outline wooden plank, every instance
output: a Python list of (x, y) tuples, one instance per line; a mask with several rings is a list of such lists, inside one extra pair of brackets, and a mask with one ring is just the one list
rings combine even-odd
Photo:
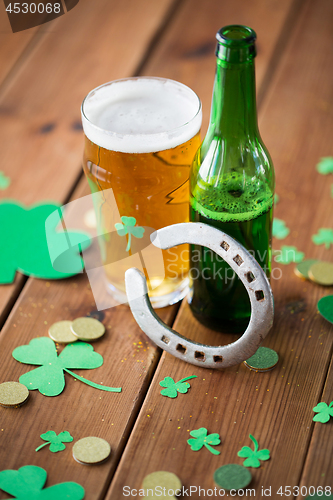
[[(330, 425), (319, 423), (315, 423), (313, 432), (300, 483), (300, 487), (304, 487), (300, 491), (299, 500), (305, 497), (300, 495), (307, 490), (309, 492), (310, 485), (317, 489), (320, 486), (324, 488), (325, 493), (325, 486), (328, 493), (328, 487), (331, 487), (331, 495), (333, 490), (332, 480), (333, 476), (332, 443), (332, 429)], [(323, 401), (329, 405), (333, 398), (333, 367), (331, 362), (330, 368), (322, 396), (317, 402)]]
[[(253, 477), (251, 488), (256, 488), (256, 496), (261, 495), (261, 487), (272, 488), (272, 498), (278, 498), (277, 491), (280, 486), (295, 486), (299, 483), (313, 427), (313, 407), (320, 399), (332, 350), (332, 327), (316, 313), (317, 300), (328, 291), (317, 285), (301, 280), (294, 275), (292, 266), (280, 266), (274, 262), (273, 285), (276, 310), (274, 328), (263, 344), (276, 350), (281, 358), (278, 366), (270, 373), (252, 373), (243, 365), (218, 372), (195, 368), (164, 353), (106, 499), (120, 498), (125, 485), (138, 489), (146, 475), (153, 471), (165, 470), (177, 473), (185, 487), (214, 488), (213, 473), (220, 465), (244, 462), (236, 455), (243, 445), (252, 445), (248, 437), (250, 433), (258, 439), (260, 447), (270, 449), (272, 458), (257, 470), (251, 469)], [(333, 253), (322, 246), (317, 248), (310, 240), (320, 227), (331, 227), (332, 207), (327, 179), (316, 172), (315, 166), (319, 158), (331, 154), (332, 109), (328, 104), (332, 99), (331, 85), (333, 66), (331, 60), (332, 34), (329, 21), (332, 15), (332, 2), (325, 0), (316, 3), (306, 2), (298, 14), (289, 44), (260, 114), (260, 129), (275, 162), (277, 174), (277, 191), (281, 197), (275, 215), (285, 220), (292, 233), (282, 242), (274, 241), (274, 247), (280, 248), (281, 244), (294, 245), (305, 253), (307, 258), (330, 259)], [(197, 341), (220, 345), (222, 337), (202, 327), (193, 319), (187, 304), (183, 304), (174, 326), (180, 333)], [(186, 443), (190, 431), (205, 426), (210, 433), (217, 432), (221, 435), (220, 457), (214, 456), (204, 449), (194, 454)], [(174, 401), (160, 396), (159, 382), (167, 375), (177, 380), (192, 374), (197, 375), (188, 394), (179, 396)], [(332, 466), (328, 460), (330, 444), (320, 463), (320, 469), (328, 482)], [(223, 336), (223, 343), (231, 342), (231, 336)], [(197, 492), (190, 498), (201, 498)]]
[(279, 34), (291, 15), (293, 16), (294, 0), (289, 0), (264, 2), (257, 0), (247, 3), (242, 0), (235, 0), (231, 2), (218, 2), (214, 0), (208, 0), (201, 4), (196, 0), (187, 0), (182, 3), (179, 14), (163, 39), (163, 43), (157, 47), (144, 69), (144, 74), (153, 74), (157, 76), (165, 76), (178, 80), (191, 87), (199, 95), (203, 105), (203, 124), (202, 131), (206, 130), (208, 123), (215, 69), (215, 51), (216, 43), (215, 34), (223, 26), (230, 24), (246, 24), (255, 30), (258, 38), (257, 47), (258, 56), (256, 62), (256, 72), (257, 88), (260, 89), (264, 76), (267, 72), (268, 66), (274, 63), (275, 50)]
[[(6, 103), (7, 114), (3, 113), (0, 126), (1, 140), (4, 146), (2, 161), (4, 166), (10, 165), (11, 186), (1, 195), (18, 199), (24, 203), (33, 203), (42, 197), (63, 201), (78, 175), (82, 152), (82, 134), (79, 128), (81, 102), (89, 90), (106, 81), (130, 75), (134, 72), (151, 39), (171, 4), (171, 0), (164, 0), (156, 4), (150, 0), (146, 0), (140, 5), (133, 0), (127, 0), (120, 4), (114, 1), (100, 0), (94, 3), (93, 11), (89, 0), (81, 0), (73, 10), (57, 20), (56, 30), (45, 35), (43, 42), (33, 53), (1, 99), (2, 103)], [(142, 17), (142, 28), (137, 34), (134, 44), (128, 42), (128, 33), (135, 31), (137, 20)], [(150, 16), (139, 15), (146, 10), (150, 10)], [(20, 148), (14, 147), (19, 137)], [(75, 60), (75, 72), (72, 66)], [(131, 10), (131, 17), (127, 15)]]
[[(46, 32), (41, 43), (37, 44), (2, 95), (0, 101), (0, 129), (2, 160), (0, 169), (11, 178), (11, 186), (0, 193), (0, 199), (14, 199), (26, 204), (47, 200), (65, 201), (78, 177), (83, 149), (82, 132), (80, 126), (80, 103), (88, 91), (106, 81), (127, 76), (134, 73), (171, 4), (172, 0), (162, 0), (156, 3), (152, 0), (143, 0), (140, 4), (134, 0), (125, 0), (121, 3), (108, 0), (95, 0), (93, 10), (89, 0), (81, 0), (74, 9), (54, 22), (54, 31)], [(5, 316), (12, 297), (16, 296), (23, 280), (18, 277), (16, 284), (0, 287), (0, 321)], [(129, 39), (129, 33), (135, 33), (135, 44)], [(142, 26), (137, 30), (138, 18)]]
[[(87, 386), (65, 375), (66, 385), (62, 394), (57, 397), (45, 397), (36, 391), (30, 393), (28, 402), (20, 408), (12, 409), (0, 408), (0, 470), (19, 467), (32, 464), (45, 468), (49, 478), (47, 486), (65, 481), (75, 481), (84, 486), (87, 500), (102, 499), (119, 460), (160, 357), (160, 350), (153, 345), (140, 330), (126, 305), (118, 306), (105, 310), (103, 322), (107, 330), (103, 338), (93, 344), (95, 351), (103, 355), (104, 363), (97, 371), (75, 370), (77, 374), (98, 383), (123, 388), (122, 394), (106, 393)], [(0, 381), (18, 380), (20, 376), (35, 367), (16, 362), (11, 355), (13, 349), (19, 345), (28, 344), (31, 339), (40, 336), (47, 336), (50, 324), (63, 319), (75, 319), (96, 310), (96, 304), (86, 275), (80, 275), (69, 279), (49, 282), (30, 278), (11, 312), (0, 337), (1, 369)], [(58, 433), (67, 429), (74, 437), (74, 442), (83, 437), (94, 435), (106, 439), (112, 446), (112, 456), (105, 464), (94, 467), (81, 466), (72, 458), (72, 444), (67, 445), (67, 450), (61, 454), (53, 454), (46, 450), (36, 453), (35, 448), (41, 444), (40, 434), (48, 430), (54, 430)], [(160, 317), (168, 324), (172, 325), (177, 309), (177, 305), (159, 310)], [(73, 200), (88, 194), (89, 188), (84, 177), (73, 194)], [(9, 497), (0, 490), (0, 499)], [(83, 228), (82, 221), (78, 221), (78, 227)]]
[(37, 32), (39, 28), (35, 28), (14, 34), (12, 33), (9, 21), (3, 6), (2, 5), (0, 13), (0, 59), (1, 63), (0, 68), (0, 85), (4, 80)]
[[(65, 481), (75, 481), (84, 486), (87, 500), (96, 500), (102, 498), (129, 434), (159, 357), (158, 350), (148, 341), (131, 316), (127, 306), (123, 305), (106, 310), (103, 322), (108, 330), (102, 339), (94, 343), (94, 350), (103, 355), (104, 365), (96, 370), (74, 370), (77, 374), (95, 382), (124, 389), (121, 394), (103, 392), (76, 381), (66, 374), (66, 386), (62, 394), (56, 397), (47, 397), (31, 390), (28, 402), (20, 408), (8, 409), (0, 407), (0, 470), (15, 469), (25, 465), (37, 465), (47, 470), (49, 479), (47, 486)], [(97, 308), (85, 275), (81, 275), (64, 281), (48, 282), (30, 279), (16, 304), (4, 328), (0, 339), (1, 365), (1, 382), (11, 380), (17, 381), (22, 374), (36, 367), (18, 363), (11, 355), (14, 348), (20, 345), (28, 344), (31, 339), (40, 336), (47, 336), (48, 327), (56, 321), (84, 316)], [(53, 429), (57, 434), (66, 429), (74, 438), (74, 442), (89, 435), (101, 437), (108, 441), (112, 448), (111, 458), (104, 464), (95, 467), (80, 465), (72, 458), (71, 443), (64, 452), (53, 454), (45, 448), (36, 454), (35, 450), (42, 442), (39, 435)], [(161, 310), (162, 319), (170, 324), (174, 317), (174, 307)], [(0, 498), (10, 498), (0, 491)]]
[[(119, 458), (133, 424), (158, 358), (158, 351), (145, 340), (139, 330), (125, 305), (109, 310), (104, 323), (111, 325), (103, 342), (94, 344), (95, 350), (104, 355), (104, 364), (91, 379), (111, 385), (124, 385), (123, 394), (109, 394), (100, 392), (68, 378), (64, 393), (56, 398), (46, 398), (37, 393), (32, 393), (28, 403), (18, 410), (1, 409), (1, 439), (0, 452), (1, 470), (31, 464), (42, 466), (48, 471), (48, 485), (68, 480), (80, 482), (86, 489), (86, 498), (93, 499), (101, 498)], [(77, 42), (87, 57), (86, 62), (77, 64), (81, 73), (77, 78), (82, 78), (87, 86), (84, 93), (102, 81), (133, 73), (152, 36), (166, 13), (169, 2), (160, 2), (158, 6), (148, 1), (140, 7), (151, 11), (150, 18), (140, 15), (135, 3), (130, 1), (121, 8), (106, 2), (100, 3), (96, 16), (86, 10), (82, 16), (91, 20), (90, 30), (86, 21), (84, 30), (80, 30), (80, 38)], [(96, 307), (85, 276), (80, 276), (66, 281), (48, 282), (29, 279), (27, 284), (1, 334), (0, 349), (2, 359), (1, 380), (18, 380), (19, 376), (30, 368), (19, 364), (11, 357), (13, 347), (27, 343), (31, 338), (47, 334), (48, 325), (59, 319), (75, 317), (85, 314)], [(71, 456), (71, 444), (62, 458), (47, 451), (42, 455), (33, 451), (40, 442), (39, 434), (51, 428), (59, 432), (60, 427), (68, 429), (76, 440), (88, 434), (98, 435), (108, 440), (112, 447), (112, 456), (107, 463), (95, 468), (85, 467), (76, 463)], [(74, 149), (71, 158), (63, 158), (64, 150), (61, 145), (58, 155), (68, 167), (73, 160), (77, 169), (82, 152), (82, 137), (72, 130), (75, 138), (68, 142)], [(135, 48), (125, 45), (122, 57), (116, 58), (116, 52), (130, 29), (134, 27), (134, 18), (136, 23), (139, 19), (142, 32), (137, 38)], [(53, 197), (61, 201), (66, 197), (74, 178), (65, 180), (65, 166), (61, 166), (59, 174), (63, 181), (63, 189), (48, 187), (49, 192), (53, 191)], [(113, 69), (102, 67), (92, 60), (98, 51), (104, 35), (105, 45), (98, 54), (114, 56)], [(52, 131), (43, 141), (34, 140), (34, 148), (52, 146), (55, 139)], [(167, 308), (160, 313), (166, 322), (171, 323), (174, 317), (174, 308)], [(36, 201), (38, 192), (42, 185), (38, 184), (31, 198), (24, 198), (25, 202)], [(71, 113), (78, 119), (80, 110), (67, 101)], [(62, 91), (57, 99), (64, 112), (65, 120), (70, 120), (61, 101), (64, 96)], [(69, 64), (60, 62), (63, 66), (58, 75), (60, 83)], [(72, 28), (60, 34), (65, 37), (70, 34), (71, 43), (75, 45)], [(67, 140), (68, 123), (59, 136)], [(126, 14), (130, 8), (133, 12), (133, 27)], [(46, 168), (49, 173), (53, 172), (55, 165), (50, 161)], [(77, 53), (66, 51), (69, 58), (79, 58)], [(87, 62), (93, 70), (84, 77)], [(119, 45), (106, 48), (111, 39), (113, 43), (118, 40)], [(105, 22), (104, 29), (100, 27), (101, 11)], [(15, 188), (16, 198), (21, 193), (20, 188)], [(29, 63), (31, 72), (34, 67), (33, 59)], [(0, 499), (9, 497), (0, 491)], [(80, 185), (78, 195), (85, 194)], [(94, 77), (102, 80), (93, 82)], [(25, 73), (30, 78), (28, 68)], [(13, 293), (12, 287), (6, 287)], [(47, 112), (52, 115), (52, 108)]]

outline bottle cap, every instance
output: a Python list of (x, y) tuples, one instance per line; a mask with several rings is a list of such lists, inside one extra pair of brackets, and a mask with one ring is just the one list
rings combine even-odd
[(220, 60), (231, 63), (241, 63), (251, 61), (256, 55), (255, 40), (256, 42), (256, 34), (254, 30), (246, 26), (238, 25), (230, 25), (222, 28), (216, 34), (217, 42), (216, 55)]

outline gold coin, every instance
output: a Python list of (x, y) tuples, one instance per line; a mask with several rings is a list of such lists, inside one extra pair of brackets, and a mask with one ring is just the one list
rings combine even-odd
[(99, 463), (107, 459), (111, 452), (111, 448), (109, 443), (102, 438), (94, 437), (86, 437), (76, 442), (73, 447), (73, 455), (74, 459), (80, 463), (87, 464), (92, 464)]
[(5, 382), (0, 385), (0, 405), (6, 407), (12, 407), (19, 406), (25, 403), (29, 396), (29, 391), (26, 386), (18, 382), (11, 381), (9, 382)]
[(322, 285), (329, 286), (333, 285), (333, 263), (327, 262), (323, 262), (319, 261), (313, 264), (310, 268), (308, 273), (311, 280), (317, 283)]
[(79, 339), (72, 333), (71, 327), (72, 321), (63, 320), (65, 321), (60, 321), (55, 323), (50, 327), (48, 332), (50, 338), (56, 342), (65, 344), (74, 342)]
[(105, 329), (104, 325), (96, 319), (87, 317), (83, 317), (75, 319), (72, 323), (71, 329), (76, 338), (85, 341), (90, 341), (95, 340), (104, 335)]
[(245, 366), (251, 370), (259, 372), (264, 372), (272, 370), (277, 364), (279, 360), (279, 356), (274, 350), (269, 348), (260, 346), (254, 355), (243, 362)]
[(297, 264), (297, 265), (294, 269), (295, 275), (301, 278), (309, 279), (309, 275), (308, 274), (309, 270), (314, 263), (318, 262), (318, 260), (314, 259), (308, 259)]
[[(182, 484), (179, 478), (174, 474), (170, 472), (166, 471), (158, 471), (150, 474), (145, 477), (143, 481), (142, 486), (145, 491), (150, 490), (155, 491), (155, 487), (165, 488), (166, 492), (173, 491), (175, 495), (169, 496), (163, 497), (169, 499), (175, 499), (175, 496), (181, 490)], [(150, 496), (148, 492), (145, 495)], [(158, 498), (153, 496), (152, 498)]]

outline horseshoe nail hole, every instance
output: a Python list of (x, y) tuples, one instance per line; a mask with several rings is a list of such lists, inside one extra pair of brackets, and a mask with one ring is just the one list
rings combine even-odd
[(246, 278), (248, 282), (249, 283), (253, 282), (255, 279), (255, 277), (251, 271), (249, 271), (249, 272), (245, 274)]
[(227, 242), (223, 241), (220, 245), (225, 251), (228, 251), (230, 247), (230, 246)]
[(241, 266), (242, 265), (244, 261), (243, 260), (240, 256), (240, 255), (237, 254), (233, 259), (235, 263), (239, 266)]
[(203, 362), (205, 361), (205, 354), (204, 352), (196, 351), (195, 352), (195, 359), (196, 359)]
[(214, 355), (213, 358), (214, 362), (219, 363), (221, 363), (223, 361), (223, 357), (218, 355)]
[(259, 291), (255, 291), (255, 294), (257, 301), (261, 301), (264, 300), (264, 294), (262, 290), (257, 290)]
[(166, 343), (164, 344), (169, 344), (170, 340), (168, 337), (164, 336), (163, 336), (161, 340), (162, 340), (162, 342)]
[(185, 354), (187, 350), (187, 348), (181, 344), (179, 344), (176, 346), (176, 350), (182, 354)]

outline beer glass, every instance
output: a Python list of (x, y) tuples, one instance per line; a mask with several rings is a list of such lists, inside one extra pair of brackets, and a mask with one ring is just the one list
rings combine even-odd
[[(153, 231), (169, 225), (189, 221), (189, 169), (196, 151), (200, 145), (200, 130), (202, 117), (200, 100), (194, 92), (183, 84), (168, 79), (149, 77), (139, 77), (119, 80), (107, 83), (91, 91), (84, 100), (82, 106), (82, 118), (85, 140), (83, 167), (92, 192), (100, 194), (99, 201), (94, 203), (98, 229), (101, 254), (108, 290), (118, 302), (126, 302), (124, 275), (127, 268), (134, 266), (128, 257), (138, 254), (147, 279), (150, 299), (154, 307), (163, 307), (181, 300), (186, 294), (188, 289), (189, 249), (184, 245), (163, 251), (162, 269), (151, 270), (142, 257), (138, 247)], [(144, 245), (150, 245), (149, 237)]]

